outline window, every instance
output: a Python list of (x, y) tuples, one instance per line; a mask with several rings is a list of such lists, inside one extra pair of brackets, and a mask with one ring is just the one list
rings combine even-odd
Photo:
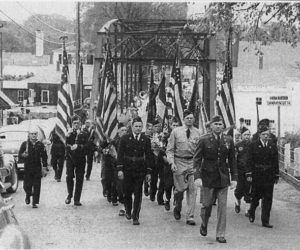
[(245, 119), (245, 122), (246, 126), (251, 126), (251, 119)]
[(49, 103), (49, 90), (42, 90), (41, 93), (41, 103)]
[(18, 90), (18, 102), (23, 102), (24, 98), (24, 90)]
[(256, 103), (257, 105), (261, 105), (262, 103), (262, 98), (260, 97), (256, 97)]
[(270, 124), (275, 124), (275, 121), (274, 120), (270, 120)]

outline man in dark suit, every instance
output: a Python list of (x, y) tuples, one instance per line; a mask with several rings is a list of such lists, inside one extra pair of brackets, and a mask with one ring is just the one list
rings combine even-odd
[(51, 149), (51, 161), (54, 172), (55, 170), (55, 175), (54, 177), (57, 182), (60, 182), (61, 180), (65, 158), (65, 145), (60, 139), (58, 135), (53, 131), (51, 140), (52, 144)]
[(96, 146), (94, 142), (95, 136), (95, 131), (92, 124), (91, 120), (86, 120), (85, 125), (85, 126), (83, 129), (83, 131), (87, 134), (88, 140), (88, 147), (86, 159), (87, 163), (86, 176), (86, 180), (89, 181), (93, 165), (93, 159), (94, 153), (96, 149)]
[(249, 220), (252, 224), (255, 219), (255, 210), (259, 204), (259, 200), (262, 199), (262, 208), (261, 219), (263, 227), (272, 228), (273, 226), (269, 224), (270, 214), (271, 208), (272, 206), (274, 183), (278, 183), (279, 177), (278, 150), (276, 145), (273, 140), (270, 136), (269, 128), (265, 126), (260, 128), (259, 133), (259, 139), (251, 143), (248, 150), (247, 165), (247, 178), (250, 182), (252, 179), (252, 199), (249, 211)]
[[(218, 206), (217, 217), (218, 219), (216, 233), (216, 240), (220, 243), (226, 243), (225, 235), (226, 223), (226, 216), (227, 200), (228, 186), (230, 185), (232, 188), (236, 186), (237, 173), (233, 140), (231, 136), (223, 134), (223, 119), (219, 116), (214, 116), (211, 121), (211, 126), (212, 132), (206, 134), (200, 138), (194, 157), (194, 168), (197, 169), (196, 176), (199, 174), (202, 181), (203, 198), (201, 212), (202, 223), (200, 229), (200, 233), (203, 237), (207, 235), (207, 226), (210, 215), (211, 217), (212, 206), (216, 198), (218, 201)], [(229, 171), (231, 175), (231, 179), (230, 181)]]
[[(123, 181), (124, 201), (126, 213), (125, 215), (128, 220), (133, 219), (133, 225), (139, 225), (139, 215), (141, 207), (142, 199), (142, 190), (143, 182), (146, 176), (147, 181), (149, 181), (151, 177), (151, 164), (153, 161), (150, 139), (148, 137), (141, 133), (143, 126), (142, 121), (140, 117), (137, 117), (132, 120), (132, 133), (124, 135), (120, 140), (118, 152), (118, 158), (117, 162), (118, 176)], [(132, 210), (132, 195), (134, 195), (133, 208), (133, 213)]]
[(68, 195), (65, 201), (66, 204), (70, 204), (73, 196), (74, 182), (74, 177), (76, 181), (75, 187), (74, 202), (74, 206), (80, 206), (82, 205), (80, 201), (83, 184), (86, 159), (86, 155), (88, 139), (86, 133), (80, 130), (81, 126), (79, 117), (75, 115), (72, 118), (72, 129), (67, 136), (66, 141), (66, 169), (67, 167), (66, 178)]

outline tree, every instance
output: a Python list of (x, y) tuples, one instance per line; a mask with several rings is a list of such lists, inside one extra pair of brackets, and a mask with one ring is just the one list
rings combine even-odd
[(186, 19), (187, 11), (187, 3), (174, 3), (144, 2), (96, 2), (90, 3), (83, 4), (82, 22), (82, 26), (83, 36), (86, 42), (96, 44), (97, 33), (104, 24), (108, 21), (115, 18), (122, 19), (134, 20), (147, 19)]

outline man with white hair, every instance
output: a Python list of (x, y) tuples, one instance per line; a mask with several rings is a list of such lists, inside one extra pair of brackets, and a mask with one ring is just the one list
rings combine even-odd
[(38, 140), (38, 128), (34, 126), (30, 128), (29, 133), (28, 140), (22, 143), (19, 152), (19, 159), (22, 159), (24, 162), (24, 180), (23, 185), (26, 195), (25, 202), (27, 205), (30, 204), (30, 196), (33, 196), (32, 204), (32, 208), (37, 208), (37, 204), (39, 204), (41, 184), (41, 179), (47, 168), (47, 155), (45, 147), (43, 143)]

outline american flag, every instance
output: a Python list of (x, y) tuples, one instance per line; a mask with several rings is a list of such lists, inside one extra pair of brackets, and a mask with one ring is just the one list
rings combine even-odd
[(169, 82), (169, 86), (167, 87), (166, 88), (166, 101), (167, 111), (168, 117), (169, 117), (173, 116), (174, 112), (174, 90), (173, 83), (171, 82)]
[(227, 128), (233, 125), (235, 121), (235, 110), (234, 99), (231, 85), (232, 75), (232, 67), (230, 57), (230, 37), (229, 35), (228, 41), (228, 45), (226, 59), (225, 67), (224, 71), (223, 78), (220, 88), (217, 94), (216, 105), (217, 103), (217, 110), (218, 112), (223, 118), (225, 125)]
[(174, 116), (178, 119), (181, 124), (183, 124), (183, 104), (182, 87), (181, 78), (180, 65), (180, 61), (178, 55), (178, 53), (176, 53), (176, 55), (172, 71), (171, 75), (174, 88)]
[(67, 54), (65, 47), (65, 45), (63, 45), (63, 65), (61, 79), (61, 85), (60, 89), (58, 93), (57, 116), (57, 123), (55, 129), (56, 134), (57, 134), (63, 143), (65, 143), (68, 130), (72, 127), (72, 123), (71, 119), (73, 115), (73, 106), (72, 93), (71, 86), (69, 82), (69, 72)]
[(114, 138), (117, 132), (117, 95), (116, 90), (114, 84), (114, 79), (112, 58), (110, 50), (108, 49), (104, 65), (103, 77), (100, 83), (100, 89), (98, 106), (96, 116), (96, 134), (100, 140), (111, 138), (110, 139)]

